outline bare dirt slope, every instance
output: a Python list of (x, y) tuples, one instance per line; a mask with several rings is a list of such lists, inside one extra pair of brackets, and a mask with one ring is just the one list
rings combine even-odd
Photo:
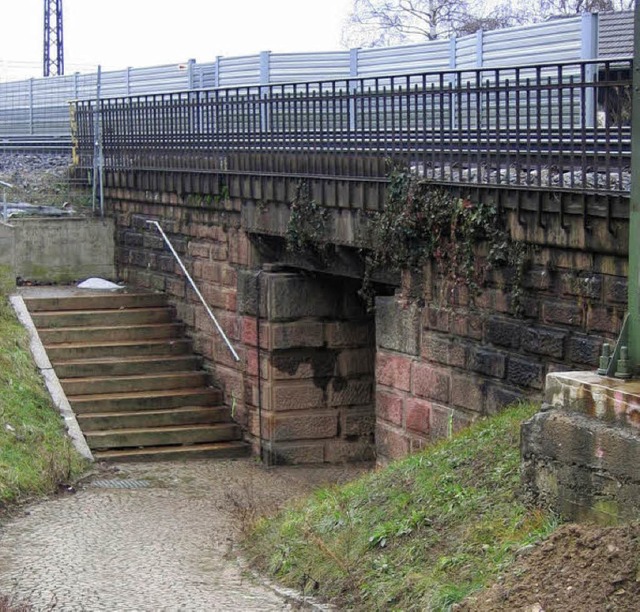
[(606, 528), (584, 525), (569, 524), (558, 529), (549, 539), (521, 557), (494, 586), (473, 596), (454, 609), (461, 612), (524, 611), (528, 612), (625, 611), (640, 611), (640, 525)]

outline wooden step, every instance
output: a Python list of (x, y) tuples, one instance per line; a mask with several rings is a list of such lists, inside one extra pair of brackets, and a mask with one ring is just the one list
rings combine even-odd
[(80, 360), (58, 360), (53, 362), (57, 376), (62, 379), (82, 377), (119, 376), (167, 372), (182, 372), (199, 369), (203, 360), (195, 355), (166, 355), (164, 356), (103, 357)]
[(83, 432), (118, 429), (170, 426), (176, 425), (221, 423), (231, 421), (230, 410), (225, 406), (208, 407), (196, 406), (186, 406), (169, 409), (140, 411), (79, 414), (77, 420)]
[(28, 309), (32, 313), (44, 311), (89, 310), (97, 309), (148, 308), (166, 306), (167, 302), (166, 295), (161, 293), (123, 292), (109, 294), (73, 295), (61, 297), (23, 297)]
[(249, 456), (251, 451), (250, 447), (247, 443), (239, 441), (208, 444), (201, 444), (189, 446), (149, 447), (141, 449), (95, 451), (94, 455), (97, 461), (162, 461), (209, 458), (224, 459), (240, 458)]
[(217, 389), (209, 387), (203, 387), (194, 389), (177, 389), (163, 391), (118, 393), (95, 395), (80, 395), (67, 398), (70, 404), (76, 414), (156, 410), (196, 405), (207, 406), (214, 406), (222, 404), (222, 393)]
[(60, 382), (65, 392), (68, 397), (91, 394), (97, 395), (115, 393), (127, 393), (131, 392), (194, 388), (206, 386), (208, 377), (205, 371), (194, 371), (192, 372), (169, 372), (154, 374), (148, 374), (128, 376), (82, 377), (61, 379)]
[(184, 332), (184, 325), (180, 323), (166, 323), (162, 324), (141, 325), (132, 327), (125, 326), (105, 327), (81, 327), (46, 329), (38, 329), (42, 343), (46, 345), (64, 343), (79, 343), (83, 342), (92, 344), (105, 342), (176, 338), (182, 336)]
[(103, 309), (80, 311), (46, 311), (36, 312), (31, 315), (35, 326), (39, 329), (83, 327), (98, 327), (129, 326), (167, 323), (171, 321), (173, 312), (170, 307), (166, 307), (126, 309)]
[(130, 429), (120, 429), (100, 431), (91, 431), (84, 433), (90, 449), (127, 448), (154, 446), (188, 445), (217, 442), (234, 441), (240, 439), (240, 429), (236, 423), (219, 423), (217, 424), (181, 425), (162, 427), (153, 427)]
[(51, 361), (54, 365), (59, 361), (70, 360), (79, 360), (101, 358), (125, 358), (136, 356), (184, 355), (190, 353), (192, 349), (192, 344), (190, 340), (185, 338), (162, 338), (146, 340), (91, 343), (62, 343), (44, 346)]

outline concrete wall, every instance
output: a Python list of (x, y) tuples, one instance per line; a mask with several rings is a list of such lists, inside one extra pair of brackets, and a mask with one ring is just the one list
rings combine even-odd
[(14, 277), (24, 281), (47, 282), (70, 282), (94, 276), (115, 280), (117, 276), (115, 266), (114, 219), (79, 218), (22, 218), (12, 219), (10, 224), (0, 224), (0, 265), (12, 268)]

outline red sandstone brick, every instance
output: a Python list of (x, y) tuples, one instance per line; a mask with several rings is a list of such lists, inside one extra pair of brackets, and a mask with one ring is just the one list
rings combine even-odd
[(373, 386), (373, 382), (371, 379), (357, 380), (347, 380), (334, 378), (329, 385), (329, 405), (333, 407), (340, 406), (350, 406), (370, 404), (372, 402)]
[(376, 383), (387, 386), (406, 391), (410, 390), (411, 359), (399, 355), (395, 355), (381, 351), (378, 351), (376, 355)]
[(223, 242), (215, 242), (211, 244), (211, 258), (218, 261), (225, 261), (228, 259), (229, 249), (227, 244)]
[(405, 432), (389, 427), (379, 421), (376, 425), (376, 444), (379, 459), (388, 460), (399, 459), (405, 457), (409, 451), (409, 440)]
[(406, 428), (420, 433), (425, 436), (429, 435), (430, 427), (430, 423), (431, 403), (426, 401), (415, 398), (407, 398), (405, 402), (405, 422)]
[(616, 336), (620, 331), (623, 313), (622, 309), (619, 309), (615, 307), (590, 305), (587, 314), (587, 331), (599, 331), (608, 333)]
[(325, 441), (325, 452), (324, 461), (327, 463), (340, 463), (372, 460), (375, 456), (373, 443), (366, 439), (348, 440), (337, 439)]
[(324, 390), (315, 384), (314, 380), (308, 380), (304, 381), (278, 381), (264, 386), (264, 390), (263, 397), (265, 405), (268, 409), (280, 412), (301, 410), (312, 408), (321, 408), (326, 406), (326, 398)]
[(371, 324), (367, 322), (331, 322), (326, 324), (326, 333), (327, 345), (332, 348), (340, 348), (370, 346), (373, 344), (373, 329)]
[(207, 262), (202, 263), (199, 267), (200, 277), (205, 281), (210, 281), (216, 283), (220, 283), (222, 278), (222, 265), (217, 262)]
[(315, 439), (332, 438), (337, 436), (337, 412), (328, 413), (324, 412), (314, 412), (298, 415), (283, 415), (277, 414), (272, 422), (271, 439), (274, 441)]
[(459, 375), (453, 375), (451, 379), (451, 402), (454, 406), (461, 407), (480, 413), (483, 413), (484, 401), (482, 384), (479, 379), (467, 376)]
[(166, 289), (169, 294), (178, 297), (185, 297), (185, 279), (169, 278), (166, 284)]
[(188, 254), (193, 257), (202, 258), (209, 259), (211, 249), (209, 244), (202, 242), (189, 241), (188, 246)]
[(369, 374), (373, 374), (374, 370), (375, 352), (373, 347), (368, 348), (344, 350), (339, 353), (337, 359), (337, 374), (345, 377)]
[[(240, 338), (242, 343), (251, 346), (257, 346), (258, 342), (257, 333), (257, 320), (253, 317), (245, 316), (241, 318), (240, 328), (241, 326)], [(261, 348), (269, 348), (269, 338), (270, 334), (269, 329), (269, 324), (261, 321), (260, 326), (260, 342)]]
[(430, 399), (441, 402), (448, 402), (450, 389), (450, 375), (447, 371), (437, 368), (430, 364), (426, 363), (412, 362), (411, 389), (412, 393), (421, 397)]
[(375, 425), (375, 416), (372, 406), (365, 409), (359, 408), (349, 408), (341, 410), (341, 431), (343, 436), (370, 436), (374, 433)]
[(237, 273), (236, 269), (230, 266), (226, 265), (222, 269), (222, 284), (227, 287), (234, 288), (234, 290), (237, 286)]
[(299, 321), (284, 323), (273, 323), (271, 326), (271, 347), (274, 349), (284, 349), (308, 347), (321, 347), (324, 343), (324, 327), (322, 322), (318, 321), (311, 321), (299, 320)]
[(325, 459), (324, 448), (325, 444), (322, 440), (317, 442), (309, 442), (301, 444), (288, 442), (278, 442), (273, 444), (270, 450), (268, 449), (264, 452), (268, 452), (273, 462), (280, 465), (287, 464), (295, 464), (323, 463)]
[(403, 396), (378, 389), (376, 393), (376, 414), (378, 418), (388, 421), (398, 426), (402, 426), (403, 412)]

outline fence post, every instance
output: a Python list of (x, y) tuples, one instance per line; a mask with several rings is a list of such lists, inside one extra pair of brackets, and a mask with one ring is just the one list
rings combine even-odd
[(33, 83), (34, 79), (30, 77), (29, 82), (29, 134), (32, 135), (34, 134), (34, 108), (33, 87)]
[(187, 65), (188, 87), (189, 90), (192, 90), (194, 87), (194, 72), (196, 61), (195, 59), (189, 59)]
[(220, 62), (222, 58), (222, 56), (217, 56), (214, 63), (214, 87), (217, 88), (220, 86)]
[[(263, 99), (269, 96), (270, 72), (270, 51), (262, 51), (259, 58), (260, 64), (260, 70), (259, 81), (261, 86), (260, 89), (260, 97)], [(260, 116), (261, 130), (264, 132), (268, 131), (270, 123), (267, 102), (263, 101), (260, 106), (261, 110)]]
[[(449, 41), (449, 67), (451, 70), (455, 70), (457, 66), (457, 39), (454, 35)], [(457, 108), (457, 98), (456, 94), (452, 94), (450, 98), (450, 125), (451, 129), (455, 129), (457, 124), (456, 120)], [(449, 78), (449, 82), (454, 88), (457, 86), (456, 79), (456, 74), (452, 73)]]
[[(583, 13), (581, 24), (581, 60), (595, 59), (597, 56), (597, 47), (598, 17), (597, 13)], [(585, 88), (585, 126), (590, 128), (595, 127), (596, 121), (596, 91), (595, 87)], [(585, 75), (586, 82), (596, 82), (596, 65), (590, 64), (586, 66)]]
[(349, 101), (349, 127), (351, 131), (355, 130), (357, 125), (355, 97), (353, 95), (357, 89), (358, 85), (356, 79), (359, 75), (359, 67), (358, 63), (359, 59), (359, 48), (353, 48), (349, 50), (350, 56), (349, 74), (348, 89), (350, 98)]

